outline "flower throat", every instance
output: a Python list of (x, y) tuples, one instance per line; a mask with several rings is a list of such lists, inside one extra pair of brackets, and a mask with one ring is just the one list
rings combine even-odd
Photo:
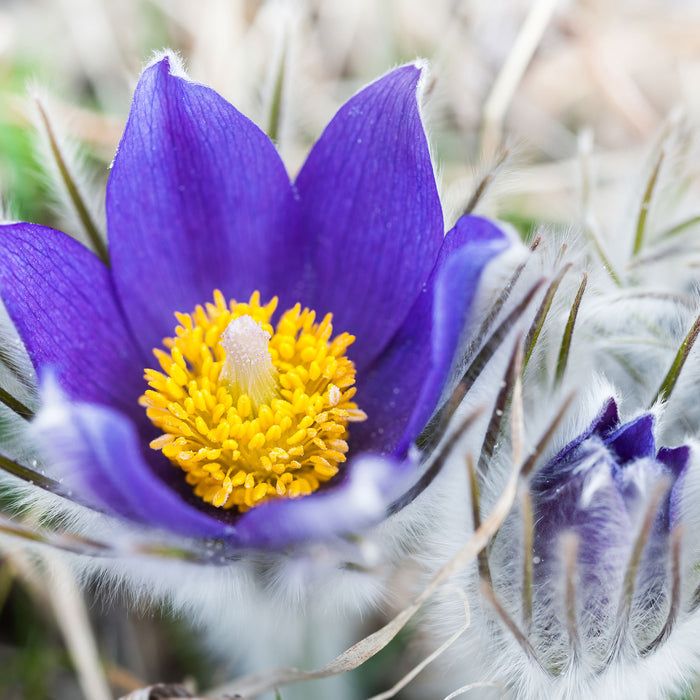
[(145, 377), (150, 387), (140, 399), (151, 421), (165, 433), (150, 443), (183, 470), (196, 495), (214, 506), (244, 511), (272, 498), (306, 496), (335, 475), (346, 458), (349, 421), (363, 421), (367, 417), (351, 400), (355, 393), (355, 367), (344, 353), (355, 338), (345, 332), (332, 339), (331, 313), (317, 323), (315, 312), (297, 305), (282, 314), (274, 331), (269, 321), (277, 306), (277, 297), (261, 307), (259, 292), (254, 292), (248, 303), (227, 302), (219, 290), (214, 291), (214, 304), (198, 305), (192, 314), (176, 313), (175, 337), (163, 339), (164, 349), (153, 349), (162, 370), (145, 369)]

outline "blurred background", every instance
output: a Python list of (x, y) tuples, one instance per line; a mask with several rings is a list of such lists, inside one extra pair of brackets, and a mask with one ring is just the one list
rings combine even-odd
[[(0, 192), (5, 210), (11, 218), (60, 226), (42, 175), (42, 161), (31, 120), (31, 95), (38, 86), (50, 106), (52, 118), (83, 151), (91, 178), (102, 192), (141, 68), (154, 51), (168, 46), (180, 52), (192, 77), (215, 88), (275, 138), (292, 177), (335, 110), (360, 87), (400, 63), (423, 57), (431, 62), (424, 108), (439, 173), (447, 223), (454, 221), (485, 177), (488, 187), (477, 211), (512, 222), (526, 237), (541, 225), (576, 227), (595, 217), (603, 236), (611, 237), (639, 198), (669, 124), (687, 134), (664, 164), (666, 177), (682, 172), (687, 207), (675, 213), (693, 218), (692, 202), (700, 202), (692, 136), (700, 122), (700, 6), (695, 0), (353, 0), (252, 1), (235, 0), (0, 0)], [(25, 558), (20, 548), (0, 551), (0, 699), (84, 698), (64, 633), (65, 617), (40, 565)], [(89, 590), (85, 601), (73, 600), (75, 615), (85, 606), (115, 697), (151, 682), (192, 679), (205, 688), (233, 671), (212, 662), (198, 646), (196, 633), (165, 610), (128, 610), (118, 596)], [(402, 638), (360, 674), (368, 695), (388, 687), (393, 680), (386, 671), (401, 654)]]

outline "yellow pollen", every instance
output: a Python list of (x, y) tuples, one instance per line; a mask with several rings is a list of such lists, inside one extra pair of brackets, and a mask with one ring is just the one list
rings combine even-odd
[(164, 349), (153, 350), (161, 368), (144, 370), (150, 389), (139, 399), (151, 421), (164, 432), (150, 444), (183, 470), (196, 495), (214, 506), (244, 511), (272, 498), (306, 496), (337, 474), (347, 452), (348, 422), (366, 420), (366, 416), (352, 400), (355, 393), (355, 367), (344, 353), (355, 338), (345, 332), (332, 338), (332, 314), (317, 322), (315, 312), (297, 305), (282, 314), (274, 330), (270, 321), (278, 303), (276, 298), (261, 306), (259, 292), (254, 292), (248, 303), (227, 302), (219, 290), (214, 291), (214, 302), (198, 307), (190, 314), (176, 313), (175, 337), (163, 339)]

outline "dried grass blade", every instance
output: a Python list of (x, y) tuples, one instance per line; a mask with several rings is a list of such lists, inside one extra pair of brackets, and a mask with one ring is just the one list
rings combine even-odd
[(486, 582), (482, 580), (480, 583), (481, 592), (484, 597), (489, 603), (520, 646), (525, 654), (534, 662), (543, 668), (534, 649), (526, 636), (503, 607), (497, 598), (491, 586)]
[(85, 697), (89, 700), (111, 700), (112, 696), (99, 659), (99, 653), (89, 620), (85, 603), (74, 576), (65, 561), (54, 552), (44, 552), (45, 561), (52, 574), (51, 581), (44, 586), (77, 674), (78, 681)]
[(500, 141), (504, 118), (511, 100), (520, 81), (546, 30), (557, 4), (557, 0), (536, 0), (531, 5), (528, 14), (488, 95), (484, 102), (481, 139), (482, 152), (491, 152)]
[[(481, 525), (480, 486), (477, 471), (474, 466), (473, 458), (469, 454), (466, 459), (470, 488), (473, 529), (477, 530)], [(491, 578), (488, 560), (487, 548), (483, 548), (478, 555), (478, 569), (480, 577), (491, 583)]]
[(479, 681), (464, 686), (454, 691), (444, 698), (444, 700), (451, 700), (472, 690), (479, 688), (490, 687), (502, 689), (505, 693), (505, 688), (501, 683), (493, 681)]
[(412, 681), (420, 672), (449, 648), (468, 628), (470, 624), (470, 612), (467, 598), (463, 591), (455, 589), (462, 599), (465, 610), (465, 623), (437, 649), (413, 668), (390, 689), (372, 697), (368, 700), (388, 700), (393, 697), (402, 689)]

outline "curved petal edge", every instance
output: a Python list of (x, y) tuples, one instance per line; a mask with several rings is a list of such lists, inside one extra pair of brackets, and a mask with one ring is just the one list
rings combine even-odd
[(302, 498), (273, 501), (254, 508), (243, 515), (237, 524), (238, 536), (243, 545), (275, 549), (307, 541), (327, 540), (349, 533), (356, 533), (376, 523), (386, 516), (388, 506), (405, 480), (404, 469), (399, 461), (365, 453), (354, 459), (348, 464), (342, 482), (333, 487)]
[(296, 272), (304, 268), (305, 248), (298, 234), (298, 204), (283, 164), (271, 140), (255, 125), (213, 90), (172, 73), (167, 56), (144, 71), (135, 91), (129, 118), (115, 158), (107, 188), (106, 202), (110, 249), (115, 285), (136, 336), (147, 353), (171, 333), (175, 325), (174, 312), (190, 312), (198, 305), (211, 301), (214, 289), (220, 289), (226, 297), (246, 302), (254, 290), (259, 290), (264, 302), (277, 295), (283, 304), (293, 305), (303, 291), (304, 277)]
[(13, 224), (0, 227), (0, 294), (40, 376), (47, 367), (51, 367), (64, 390), (74, 399), (128, 408), (134, 404), (142, 389), (143, 357), (135, 347), (114, 294), (108, 268), (88, 249), (62, 232), (31, 224)]
[(302, 300), (322, 314), (333, 312), (335, 328), (357, 336), (350, 355), (360, 371), (379, 355), (404, 319), (431, 272), (443, 239), (443, 218), (428, 143), (422, 123), (418, 101), (422, 83), (422, 68), (406, 64), (363, 89), (342, 106), (311, 151), (295, 183), (300, 197), (304, 234), (312, 243), (309, 250), (315, 275), (315, 286), (312, 298)]
[[(400, 329), (383, 354), (368, 371), (364, 379), (358, 379), (358, 403), (369, 416), (367, 423), (354, 425), (351, 433), (352, 445), (361, 449), (374, 449), (398, 455), (404, 454), (410, 444), (424, 428), (437, 406), (453, 367), (455, 356), (469, 328), (469, 318), (483, 271), (490, 261), (510, 246), (510, 239), (502, 230), (488, 220), (473, 215), (461, 218), (445, 238), (437, 261), (429, 279)], [(374, 425), (382, 426), (380, 432)]]
[(44, 404), (34, 424), (36, 434), (45, 450), (51, 452), (53, 476), (58, 477), (64, 489), (68, 491), (80, 502), (111, 514), (190, 537), (226, 539), (235, 537), (235, 528), (200, 511), (183, 501), (176, 492), (156, 477), (141, 453), (141, 442), (133, 423), (121, 413), (106, 407), (93, 404), (73, 402), (65, 398), (49, 378), (42, 386)]

